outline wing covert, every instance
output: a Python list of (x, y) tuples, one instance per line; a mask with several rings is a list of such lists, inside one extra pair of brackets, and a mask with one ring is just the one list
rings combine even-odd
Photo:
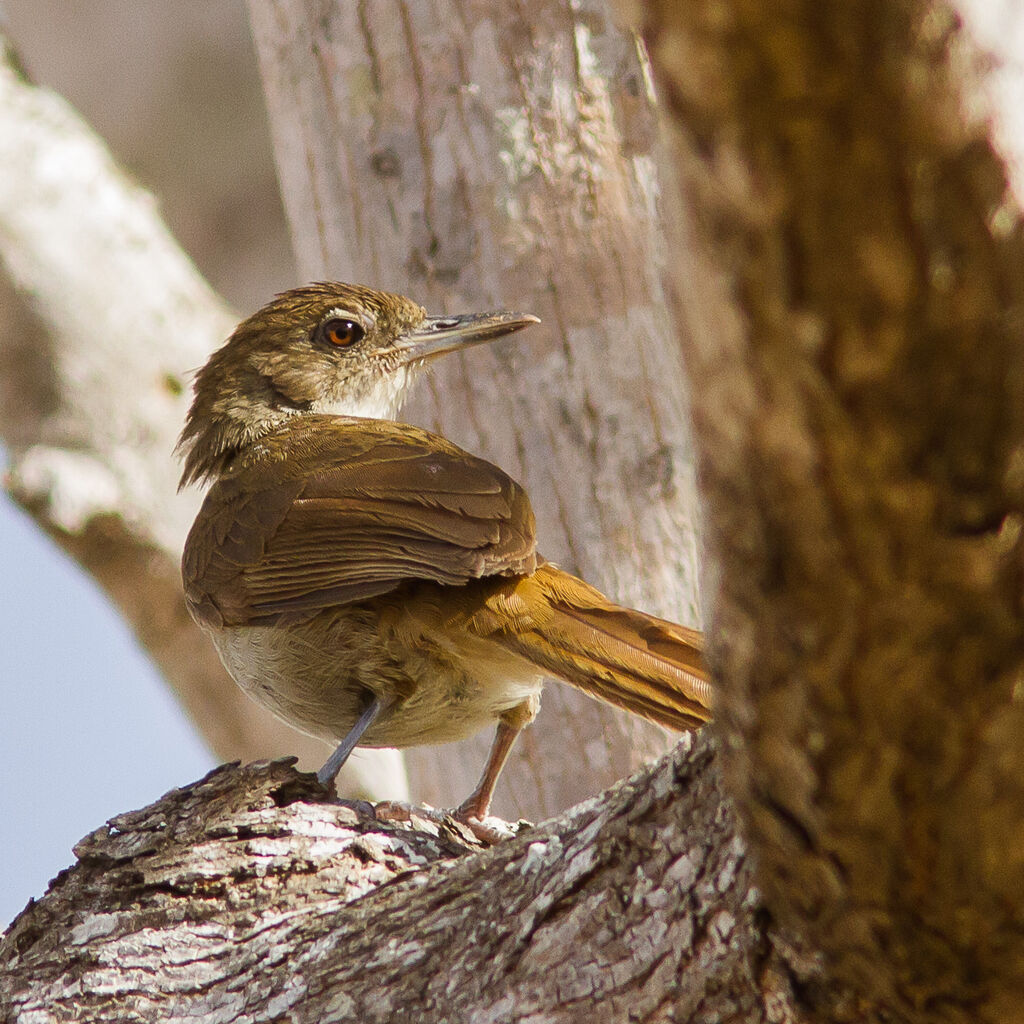
[(416, 579), (456, 586), (492, 574), (530, 574), (536, 566), (534, 517), (525, 491), (500, 469), (419, 428), (382, 421), (305, 416), (254, 445), (211, 487), (186, 543), (182, 569), (187, 603), (197, 619), (216, 625), (274, 624), (304, 618), (322, 609), (379, 595)]

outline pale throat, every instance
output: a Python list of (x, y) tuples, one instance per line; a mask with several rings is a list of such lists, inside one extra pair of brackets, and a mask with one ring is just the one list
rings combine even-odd
[(349, 384), (337, 393), (325, 396), (313, 402), (309, 410), (315, 413), (389, 420), (394, 419), (405, 400), (411, 386), (419, 375), (415, 367), (403, 366), (392, 372), (364, 380), (358, 390)]

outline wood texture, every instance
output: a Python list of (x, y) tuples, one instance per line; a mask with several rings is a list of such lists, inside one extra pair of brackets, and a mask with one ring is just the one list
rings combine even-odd
[[(509, 307), (535, 313), (546, 322), (526, 337), (448, 361), (407, 415), (496, 463), (525, 485), (536, 508), (540, 549), (617, 600), (688, 625), (700, 625), (696, 585), (696, 515), (683, 376), (677, 343), (669, 331), (659, 277), (663, 249), (655, 161), (655, 122), (642, 66), (632, 36), (615, 26), (603, 4), (441, 2), (321, 4), (307, 0), (250, 3), (285, 199), (302, 277), (361, 281), (412, 296), (436, 313)], [(667, 743), (665, 734), (550, 684), (538, 720), (523, 738), (499, 789), (496, 813), (533, 817), (560, 809), (620, 776)], [(473, 786), (490, 739), (483, 736), (466, 746), (410, 753), (413, 791), (437, 803)]]
[(819, 970), (777, 931), (764, 932), (762, 912), (705, 744), (689, 754), (683, 744), (672, 758), (551, 824), (479, 853), (461, 833), (414, 819), (417, 831), (324, 800), (316, 780), (281, 763), (223, 768), (139, 811), (119, 816), (77, 844), (78, 864), (61, 875), (45, 898), (26, 910), (0, 944), (0, 1018), (12, 1021), (263, 1020), (393, 1022), (622, 1021), (803, 1019), (794, 1012), (793, 985), (815, 992)]
[(695, 257), (677, 265), (711, 546), (717, 565), (711, 632), (721, 678), (730, 776), (754, 845), (768, 904), (826, 954), (829, 970), (902, 1020), (1010, 1021), (1024, 1014), (1024, 880), (1021, 674), (1024, 656), (1021, 442), (1024, 401), (1024, 234), (1003, 167), (968, 102), (984, 65), (944, 4), (858, 1), (839, 5), (793, 2), (770, 15), (752, 4), (656, 3), (643, 7), (644, 30), (676, 137), (681, 184), (693, 201), (687, 236)]

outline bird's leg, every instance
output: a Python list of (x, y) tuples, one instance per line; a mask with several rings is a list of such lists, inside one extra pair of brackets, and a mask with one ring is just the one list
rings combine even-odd
[(390, 703), (384, 701), (376, 695), (367, 693), (368, 702), (356, 722), (335, 750), (317, 773), (317, 779), (324, 786), (332, 786), (340, 770), (366, 731)]
[[(539, 696), (533, 696), (500, 715), (495, 737), (484, 772), (474, 792), (450, 815), (466, 826), (483, 844), (492, 845), (515, 834), (515, 830), (494, 818), (487, 820), (494, 788), (517, 736), (536, 716), (539, 705)], [(388, 801), (376, 805), (377, 817), (382, 820), (409, 821), (414, 814), (443, 824), (448, 812), (396, 802)]]
[(515, 741), (522, 729), (536, 717), (538, 701), (532, 698), (503, 713), (500, 717), (495, 736), (484, 772), (476, 788), (454, 813), (455, 818), (468, 824), (474, 820), (481, 823), (488, 815), (495, 786)]

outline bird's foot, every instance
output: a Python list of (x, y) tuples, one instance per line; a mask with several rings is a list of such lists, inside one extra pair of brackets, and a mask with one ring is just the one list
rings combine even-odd
[(469, 829), (478, 840), (486, 845), (494, 845), (506, 839), (514, 837), (520, 828), (527, 823), (512, 824), (489, 814), (491, 786), (482, 786), (457, 808), (451, 812), (452, 817)]
[(380, 820), (417, 824), (417, 819), (421, 822), (429, 822), (439, 827), (460, 827), (468, 831), (479, 843), (489, 846), (515, 836), (520, 829), (527, 826), (527, 822), (510, 823), (493, 816), (479, 818), (465, 812), (463, 808), (452, 811), (441, 810), (425, 805), (416, 805), (402, 801), (383, 801), (375, 806), (376, 817)]
[(526, 826), (526, 822), (511, 823), (495, 816), (487, 816), (482, 819), (470, 816), (462, 817), (456, 811), (452, 816), (469, 830), (482, 843), (486, 845), (494, 845), (516, 836), (520, 828)]
[(358, 816), (373, 819), (375, 816), (375, 806), (369, 801), (364, 799), (335, 796), (333, 802), (337, 805), (345, 807), (355, 812)]

